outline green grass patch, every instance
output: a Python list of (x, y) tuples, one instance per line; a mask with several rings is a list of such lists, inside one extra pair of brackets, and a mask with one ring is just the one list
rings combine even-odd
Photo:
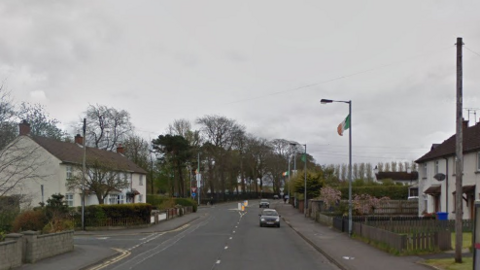
[[(463, 232), (462, 241), (462, 249), (471, 249), (472, 245), (472, 233), (470, 232)], [(452, 248), (455, 249), (456, 240), (456, 236), (454, 231), (451, 236), (451, 240)]]
[(453, 258), (441, 259), (435, 259), (427, 260), (423, 263), (430, 265), (430, 266), (434, 266), (440, 269), (449, 270), (471, 270), (473, 267), (473, 258), (469, 257), (465, 258), (462, 258), (462, 263), (455, 263), (455, 259)]

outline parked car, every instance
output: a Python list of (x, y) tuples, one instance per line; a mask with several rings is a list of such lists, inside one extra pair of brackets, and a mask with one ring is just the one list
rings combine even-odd
[(269, 208), (270, 204), (268, 200), (266, 199), (261, 199), (260, 203), (259, 204), (259, 208)]
[(279, 196), (278, 195), (274, 195), (273, 198), (274, 200), (279, 199)]
[(276, 210), (272, 209), (264, 209), (259, 215), (259, 221), (260, 227), (267, 226), (271, 226), (280, 227), (280, 216)]

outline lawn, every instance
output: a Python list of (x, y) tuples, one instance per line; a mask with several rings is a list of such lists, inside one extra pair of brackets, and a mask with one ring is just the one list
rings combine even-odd
[[(470, 248), (472, 245), (472, 233), (470, 232), (463, 232), (462, 248), (464, 249), (466, 248), (470, 249)], [(455, 249), (455, 242), (456, 240), (455, 233), (454, 231), (451, 235), (451, 238), (452, 248)]]
[[(437, 267), (438, 269), (451, 270), (469, 270), (473, 268), (473, 257), (462, 257), (462, 264), (456, 264), (452, 253), (452, 258), (444, 259), (433, 259), (425, 261), (424, 263), (433, 266)], [(463, 232), (462, 247), (463, 249), (470, 248), (472, 243), (472, 233), (468, 232)], [(455, 233), (452, 233), (451, 240), (452, 248), (455, 249)]]
[(471, 270), (473, 267), (473, 259), (472, 257), (468, 257), (466, 258), (462, 258), (462, 263), (459, 264), (455, 263), (455, 262), (454, 258), (442, 259), (434, 259), (425, 261), (424, 263), (433, 266), (437, 267), (438, 269), (451, 270)]

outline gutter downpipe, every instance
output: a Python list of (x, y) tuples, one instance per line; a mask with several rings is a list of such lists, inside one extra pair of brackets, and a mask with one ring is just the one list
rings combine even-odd
[(448, 195), (449, 197), (448, 190), (449, 192), (448, 183), (448, 177), (449, 173), (448, 168), (448, 157), (444, 157), (444, 158), (446, 161), (446, 176), (445, 181), (446, 179), (446, 195), (445, 193), (446, 199), (446, 210), (448, 216)]

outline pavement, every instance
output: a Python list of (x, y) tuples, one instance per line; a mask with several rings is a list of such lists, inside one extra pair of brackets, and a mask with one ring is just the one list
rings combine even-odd
[[(119, 256), (119, 252), (113, 249), (91, 245), (75, 245), (73, 251), (39, 261), (32, 264), (25, 264), (16, 269), (25, 270), (50, 270), (54, 269), (71, 270), (80, 270), (87, 269)], [(75, 236), (86, 235), (108, 236), (110, 234), (134, 234), (149, 233), (169, 231), (176, 229), (201, 217), (201, 214), (197, 212), (174, 218), (169, 220), (163, 221), (158, 224), (143, 228), (124, 229), (120, 230), (96, 231), (75, 231)]]
[[(299, 235), (334, 264), (342, 270), (366, 269), (373, 270), (382, 270), (387, 269), (394, 270), (407, 269), (414, 270), (437, 269), (422, 263), (427, 259), (446, 258), (454, 258), (454, 251), (449, 251), (436, 254), (417, 256), (395, 256), (371, 246), (361, 241), (349, 237), (347, 233), (343, 233), (325, 225), (316, 222), (306, 217), (300, 212), (292, 206), (288, 204), (277, 204), (275, 207), (286, 223)], [(464, 250), (463, 256), (473, 256), (466, 250)]]
[[(307, 218), (290, 204), (277, 203), (275, 207), (282, 217), (285, 223), (289, 225), (294, 231), (314, 248), (342, 270), (368, 269), (373, 270), (382, 270), (386, 269), (397, 270), (404, 269), (417, 270), (433, 269), (421, 263), (427, 259), (436, 258), (454, 258), (454, 252), (448, 252), (423, 256), (395, 256), (387, 253), (358, 240), (351, 238), (346, 234)], [(61, 269), (70, 270), (86, 269), (112, 259), (120, 255), (116, 250), (90, 245), (75, 245), (74, 251), (39, 261), (34, 264), (26, 264), (18, 268), (22, 270), (40, 270)], [(124, 230), (94, 231), (76, 231), (74, 235), (95, 235), (147, 233), (167, 231), (176, 229), (199, 218), (202, 214), (197, 212), (171, 219), (149, 227)], [(463, 256), (472, 256), (469, 252)]]

